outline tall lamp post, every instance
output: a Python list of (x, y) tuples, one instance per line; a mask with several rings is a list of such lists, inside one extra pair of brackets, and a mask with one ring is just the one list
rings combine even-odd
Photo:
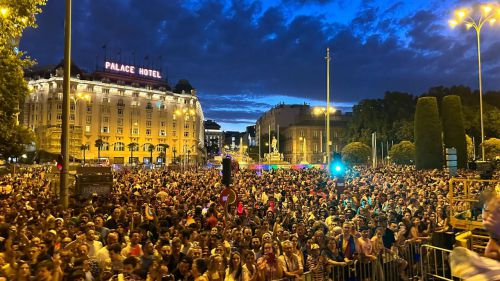
[[(466, 8), (458, 10), (454, 12), (455, 18), (450, 20), (449, 23), (452, 28), (463, 23), (467, 29), (473, 28), (476, 32), (477, 46), (478, 70), (479, 93), (480, 103), (480, 119), (481, 141), (482, 161), (485, 161), (484, 133), (483, 112), (483, 106), (482, 99), (483, 95), (482, 90), (482, 75), (481, 62), (480, 37), (482, 28), (486, 22), (492, 25), (500, 18), (500, 8), (498, 11), (494, 11), (493, 5), (482, 5), (479, 9), (475, 9)], [(496, 4), (494, 8), (499, 8)]]
[[(330, 151), (329, 152), (330, 136), (329, 138), (330, 132), (330, 124), (329, 120), (330, 114), (331, 114), (335, 113), (336, 109), (333, 107), (326, 107), (328, 108), (322, 107), (315, 107), (313, 110), (313, 115), (324, 115), (325, 117), (325, 123), (326, 137), (325, 144), (326, 142), (325, 148), (326, 146), (327, 155), (329, 155)], [(327, 165), (329, 160), (327, 156)]]
[[(328, 47), (327, 50), (327, 56), (325, 57), (326, 61), (327, 69), (327, 97), (326, 112), (330, 112), (330, 59), (331, 61), (330, 55), (330, 51)], [(326, 114), (326, 122), (328, 125), (326, 129), (327, 133), (326, 144), (327, 162), (327, 166), (329, 166), (331, 157), (330, 154), (330, 125), (329, 127), (330, 119), (330, 114)]]
[(60, 175), (60, 204), (64, 209), (68, 208), (69, 200), (68, 181), (69, 159), (69, 123), (70, 101), (70, 82), (71, 50), (71, 30), (72, 22), (71, 24), (72, 15), (71, 10), (72, 4), (72, 0), (66, 0), (65, 15), (65, 26), (64, 49), (64, 74), (63, 78), (62, 119), (61, 142), (61, 153), (63, 157), (63, 163)]

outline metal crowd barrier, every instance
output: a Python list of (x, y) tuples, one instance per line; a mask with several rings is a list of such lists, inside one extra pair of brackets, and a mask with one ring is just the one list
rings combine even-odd
[(421, 278), (422, 281), (431, 280), (443, 280), (450, 281), (463, 280), (452, 275), (449, 261), (450, 259), (451, 250), (441, 248), (430, 245), (424, 244), (420, 248), (421, 255), (426, 257), (420, 262), (421, 271), (422, 273)]
[[(412, 280), (425, 281), (429, 280), (436, 281), (442, 280), (449, 281), (457, 281), (462, 280), (451, 275), (451, 270), (449, 262), (449, 256), (452, 251), (430, 245), (411, 242), (399, 247), (396, 251), (384, 253), (374, 261), (357, 260), (349, 265), (343, 266), (334, 265), (328, 266), (325, 270), (325, 281), (401, 281)], [(302, 274), (302, 281), (314, 281), (313, 273), (309, 271)], [(279, 281), (297, 281), (284, 278)]]

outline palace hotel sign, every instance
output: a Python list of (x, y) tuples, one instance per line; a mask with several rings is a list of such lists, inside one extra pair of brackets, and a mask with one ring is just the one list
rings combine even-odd
[(161, 79), (162, 77), (160, 71), (156, 70), (149, 69), (141, 67), (137, 68), (136, 67), (132, 65), (128, 65), (114, 62), (106, 61), (105, 64), (105, 69), (108, 70), (125, 73), (132, 74), (139, 74), (137, 75), (153, 78)]

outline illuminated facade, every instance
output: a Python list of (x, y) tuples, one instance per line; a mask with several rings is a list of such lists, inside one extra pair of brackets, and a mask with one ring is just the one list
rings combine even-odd
[[(204, 137), (203, 121), (204, 117), (201, 105), (194, 90), (186, 80), (181, 80), (173, 91), (165, 81), (159, 79), (161, 71), (151, 70), (141, 76), (130, 73), (130, 68), (112, 65), (117, 68), (129, 69), (129, 73), (120, 73), (119, 69), (106, 69), (100, 72), (84, 73), (72, 65), (70, 113), (70, 158), (83, 159), (84, 153), (87, 161), (105, 160), (115, 164), (136, 163), (171, 163), (175, 157), (181, 163), (200, 163), (203, 157)], [(26, 99), (20, 118), (23, 124), (35, 131), (37, 149), (60, 154), (60, 142), (62, 118), (62, 71), (59, 66), (48, 71), (28, 74), (31, 93)]]

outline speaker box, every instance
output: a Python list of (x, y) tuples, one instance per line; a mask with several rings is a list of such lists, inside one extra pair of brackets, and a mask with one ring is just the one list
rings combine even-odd
[(222, 183), (227, 186), (229, 186), (231, 183), (231, 159), (229, 158), (224, 158), (222, 162)]

